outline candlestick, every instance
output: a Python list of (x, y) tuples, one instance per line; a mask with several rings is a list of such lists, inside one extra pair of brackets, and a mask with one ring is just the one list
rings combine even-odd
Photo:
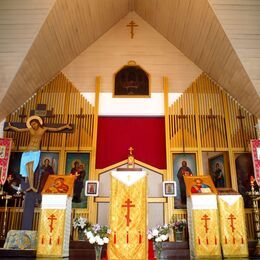
[(257, 191), (255, 191), (254, 184), (255, 180), (253, 176), (250, 177), (250, 181), (251, 191), (246, 194), (249, 195), (252, 200), (253, 204), (253, 209), (254, 221), (256, 233), (257, 243), (255, 251), (255, 255), (260, 255), (260, 226), (259, 217), (258, 200), (260, 199), (259, 192)]

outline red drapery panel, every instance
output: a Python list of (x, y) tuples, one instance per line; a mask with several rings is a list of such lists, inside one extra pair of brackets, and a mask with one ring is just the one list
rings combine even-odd
[(166, 169), (166, 155), (165, 132), (165, 128), (164, 117), (99, 117), (98, 122), (97, 148), (96, 161), (96, 168), (101, 169), (128, 158), (128, 150), (130, 146), (134, 147), (134, 155), (136, 159), (160, 169)]

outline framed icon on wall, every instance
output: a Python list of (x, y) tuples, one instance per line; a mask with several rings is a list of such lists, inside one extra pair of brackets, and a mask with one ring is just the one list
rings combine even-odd
[(85, 195), (88, 196), (98, 196), (99, 186), (99, 182), (97, 181), (86, 181), (85, 188)]

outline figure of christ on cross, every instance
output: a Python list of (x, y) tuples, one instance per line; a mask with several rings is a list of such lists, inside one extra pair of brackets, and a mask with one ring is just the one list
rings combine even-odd
[(237, 218), (231, 213), (229, 216), (228, 220), (230, 220), (230, 225), (232, 232), (232, 234), (235, 230), (234, 224), (234, 220)]
[(201, 219), (202, 220), (204, 220), (205, 224), (204, 225), (205, 231), (207, 234), (209, 229), (208, 226), (208, 221), (211, 219), (208, 217), (209, 216), (205, 214)]
[(40, 147), (41, 141), (43, 136), (46, 131), (54, 132), (58, 132), (67, 129), (73, 129), (69, 124), (56, 128), (48, 127), (43, 126), (43, 119), (38, 116), (32, 116), (28, 118), (26, 124), (27, 128), (18, 128), (13, 126), (9, 123), (7, 127), (5, 127), (5, 131), (9, 130), (13, 130), (17, 132), (30, 132), (30, 139), (29, 144), (25, 152), (22, 154), (20, 170), (20, 174), (28, 180), (29, 188), (25, 191), (31, 191), (37, 192), (37, 187), (34, 187), (34, 173), (39, 163), (40, 155)]
[(130, 203), (132, 203), (132, 202), (129, 198), (124, 202), (127, 204), (123, 205), (122, 206), (122, 207), (126, 207), (127, 209), (127, 214), (125, 215), (126, 221), (127, 226), (129, 226), (129, 225), (132, 220), (130, 218), (130, 209), (131, 207), (135, 207), (135, 205)]

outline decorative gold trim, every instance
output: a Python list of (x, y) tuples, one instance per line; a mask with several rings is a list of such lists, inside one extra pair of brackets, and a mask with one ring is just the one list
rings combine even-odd
[(136, 61), (132, 60), (129, 60), (127, 64), (129, 66), (137, 66), (137, 65)]
[(167, 174), (166, 173), (166, 170), (159, 169), (155, 167), (145, 163), (136, 159), (135, 160), (135, 164), (136, 164), (143, 167), (155, 172), (159, 173), (163, 175)]
[[(169, 181), (173, 179), (172, 174), (173, 163), (170, 151), (170, 142), (169, 123), (169, 111), (168, 92), (168, 78), (163, 76), (164, 101), (164, 105), (165, 123), (165, 128), (166, 148), (166, 174), (166, 178), (164, 178), (164, 181)], [(174, 199), (173, 197), (169, 197), (164, 208), (164, 214), (165, 222), (168, 223), (171, 217), (172, 212), (174, 205)]]
[[(109, 166), (102, 169), (96, 169), (96, 175), (99, 175), (105, 172), (107, 172), (111, 170), (119, 167), (123, 165), (127, 164), (127, 160), (128, 159), (124, 160)], [(150, 165), (136, 159), (135, 160), (135, 165), (137, 165), (141, 166), (150, 170), (158, 173), (165, 176), (166, 170), (162, 170)]]
[(127, 164), (127, 159), (124, 160), (119, 162), (112, 165), (106, 167), (102, 169), (96, 169), (96, 175), (100, 175), (102, 173), (109, 171), (125, 164)]
[[(101, 84), (101, 77), (99, 76), (97, 77), (96, 78), (96, 91), (95, 98), (94, 117), (93, 136), (92, 149), (92, 153), (90, 165), (90, 171), (89, 180), (98, 180), (98, 174), (97, 176), (95, 171), (96, 161), (96, 155), (97, 137), (98, 123), (99, 103), (99, 99)], [(92, 224), (97, 222), (97, 203), (95, 203), (94, 198), (95, 197), (88, 197), (88, 208), (90, 213), (91, 211), (91, 214), (89, 214), (89, 220)]]

